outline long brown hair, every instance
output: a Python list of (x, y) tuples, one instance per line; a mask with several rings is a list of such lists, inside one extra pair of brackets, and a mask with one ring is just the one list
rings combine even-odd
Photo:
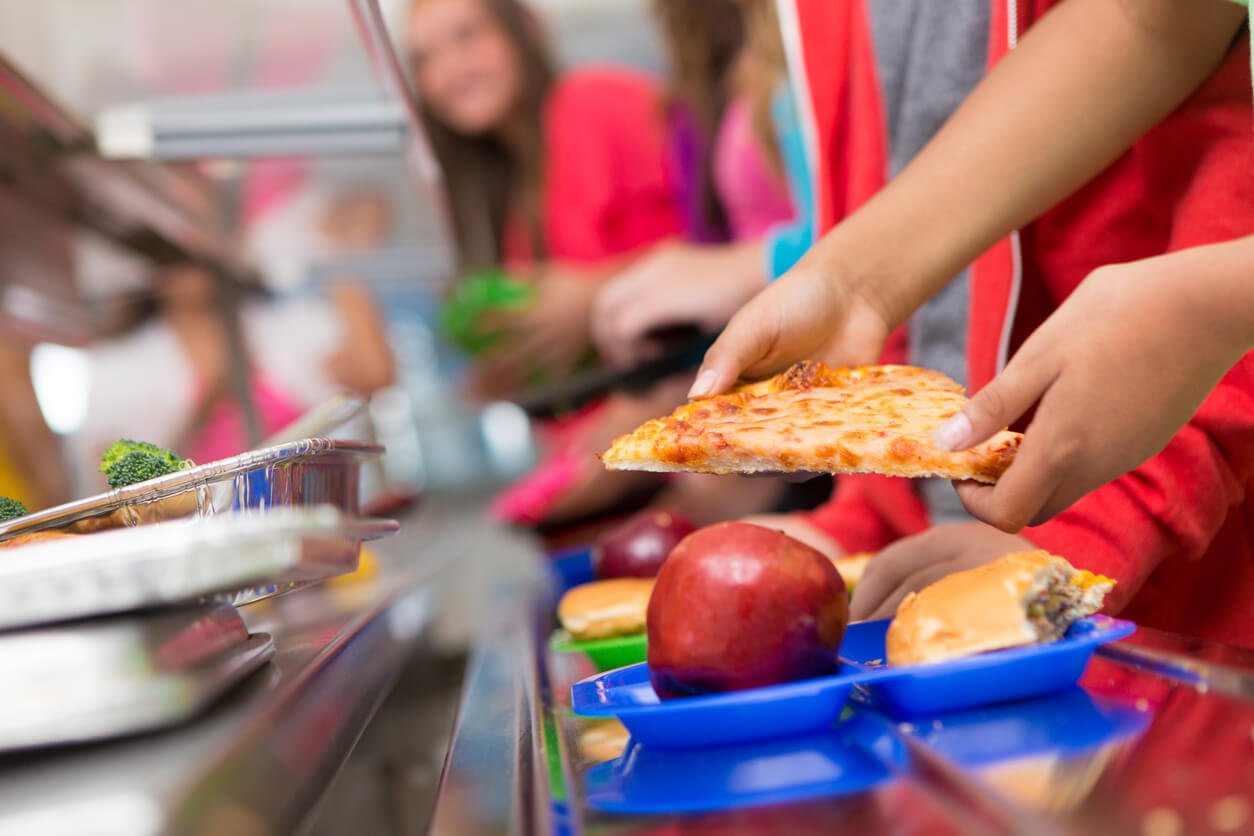
[(737, 0), (652, 0), (652, 12), (662, 31), (671, 76), (669, 94), (670, 105), (685, 108), (696, 122), (703, 148), (700, 160), (701, 170), (697, 173), (702, 215), (705, 221), (716, 227), (724, 227), (725, 219), (713, 182), (711, 149), (714, 137), (728, 102), (732, 72), (745, 43), (744, 19)]
[[(540, 259), (545, 253), (541, 222), (541, 188), (543, 176), (543, 107), (557, 74), (554, 64), (535, 17), (520, 0), (477, 0), (502, 27), (517, 53), (522, 77), (520, 100), (515, 104), (524, 124), (524, 135), (518, 148), (511, 148), (495, 136), (470, 136), (458, 132), (436, 118), (420, 99), (417, 106), (445, 179), (459, 266), (463, 271), (481, 269), (500, 264), (507, 217), (515, 209), (525, 221), (533, 255)], [(424, 1), (413, 0), (411, 9)]]
[(772, 103), (781, 83), (787, 79), (787, 61), (774, 0), (737, 0), (742, 10), (747, 35), (741, 76), (738, 81), (749, 97), (755, 136), (770, 160), (780, 167), (780, 152), (772, 115)]
[(749, 97), (755, 136), (770, 161), (780, 167), (779, 152), (772, 116), (772, 102), (780, 84), (787, 76), (786, 59), (773, 0), (653, 0), (652, 10), (661, 27), (672, 75), (671, 100), (686, 107), (694, 116), (706, 146), (698, 182), (705, 221), (721, 226), (725, 219), (715, 189), (712, 174), (712, 146), (720, 122), (733, 92), (742, 91)]

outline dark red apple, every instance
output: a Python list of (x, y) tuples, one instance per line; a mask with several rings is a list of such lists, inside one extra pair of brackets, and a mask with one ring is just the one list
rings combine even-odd
[(654, 577), (671, 551), (682, 539), (694, 531), (695, 527), (688, 519), (665, 510), (652, 509), (641, 512), (599, 538), (594, 545), (591, 558), (593, 570), (597, 577), (603, 579), (622, 577)]
[(816, 550), (777, 531), (746, 523), (732, 522), (705, 527), (684, 539), (671, 553), (658, 576), (647, 611), (648, 660), (653, 687), (662, 699), (759, 687), (829, 674), (837, 668), (837, 652), (848, 622), (847, 594), (843, 580), (829, 559)]

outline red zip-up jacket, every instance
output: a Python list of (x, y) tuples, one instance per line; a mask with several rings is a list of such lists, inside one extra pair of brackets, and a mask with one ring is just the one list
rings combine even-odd
[[(970, 385), (973, 391), (988, 382), (1014, 350), (1095, 268), (1246, 235), (1254, 229), (1254, 133), (1248, 40), (1239, 37), (1222, 65), (1192, 96), (1093, 181), (979, 259), (973, 272), (968, 344)], [(1247, 356), (1227, 375), (1192, 420), (1161, 453), (1136, 470), (1095, 491), (1046, 524), (1024, 531), (1026, 538), (1083, 566), (1119, 580), (1108, 609), (1153, 627), (1254, 647), (1254, 553), (1250, 530), (1254, 480), (1254, 360)], [(831, 503), (811, 517), (850, 550), (873, 550), (924, 527), (927, 513), (905, 480), (873, 479), (842, 481)], [(993, 6), (990, 59), (993, 63), (1008, 51), (1011, 41), (1055, 4), (1052, 0), (997, 0)], [(833, 33), (806, 29), (805, 0), (793, 0), (801, 14), (801, 48), (820, 54)], [(815, 113), (823, 113), (824, 91), (810, 84)], [(850, 156), (840, 163), (855, 167), (860, 163)]]

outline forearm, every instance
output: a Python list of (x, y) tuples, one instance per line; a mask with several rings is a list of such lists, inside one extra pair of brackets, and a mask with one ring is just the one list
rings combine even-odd
[(388, 340), (386, 323), (369, 290), (357, 280), (340, 281), (329, 288), (328, 295), (341, 321), (343, 337), (340, 345), (328, 361), (329, 371), (337, 383), (355, 392), (367, 394), (391, 384), (395, 378), (395, 360)]
[(1213, 339), (1231, 356), (1232, 362), (1254, 346), (1254, 235), (1227, 242), (1185, 250), (1160, 257), (1164, 267), (1169, 267), (1175, 285), (1179, 287), (1182, 298), (1182, 314), (1201, 324), (1198, 337)]
[(822, 269), (866, 289), (890, 324), (900, 322), (955, 274), (999, 238), (1042, 213), (1096, 175), (1181, 102), (1220, 64), (1245, 13), (1233, 4), (1169, 0), (1068, 0), (1039, 22), (973, 92), (934, 139), (892, 183), (828, 236), (812, 253)]

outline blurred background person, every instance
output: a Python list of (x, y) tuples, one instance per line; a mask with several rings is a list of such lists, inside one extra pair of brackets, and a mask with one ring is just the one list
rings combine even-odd
[[(641, 71), (602, 64), (557, 72), (538, 19), (519, 0), (415, 0), (410, 7), (406, 43), (421, 114), (447, 184), (458, 267), (466, 275), (501, 269), (530, 287), (530, 302), (515, 309), (494, 311), (485, 323), (495, 334), (491, 347), (476, 359), (472, 388), (485, 398), (515, 395), (530, 381), (562, 379), (586, 362), (592, 349), (589, 331), (590, 308), (598, 283), (658, 242), (681, 234), (682, 222), (659, 85)], [(542, 429), (544, 462), (533, 473), (507, 490), (494, 507), (499, 518), (521, 523), (577, 518), (606, 509), (633, 492), (661, 482), (655, 475), (620, 477), (607, 473), (586, 454), (589, 436), (624, 432), (648, 416), (646, 411), (610, 399), (548, 424)]]
[(45, 421), (37, 400), (31, 373), (31, 346), (10, 334), (0, 341), (0, 495), (20, 500), (27, 508), (34, 510), (62, 503), (71, 499), (71, 486), (60, 443)]
[[(228, 342), (214, 276), (199, 266), (186, 265), (169, 269), (159, 285), (153, 316), (125, 335), (96, 344), (89, 350), (90, 381), (85, 422), (74, 438), (75, 453), (84, 472), (93, 469), (103, 449), (120, 437), (136, 437), (169, 447), (201, 463), (239, 454), (250, 447), (242, 411), (230, 384)], [(359, 282), (348, 280), (329, 286), (326, 297), (246, 301), (240, 313), (244, 344), (250, 361), (249, 386), (263, 436), (273, 434), (338, 392), (367, 396), (392, 382), (394, 364), (383, 321), (367, 289)], [(356, 230), (345, 229), (336, 233), (352, 237)]]
[(480, 385), (492, 392), (515, 392), (535, 367), (557, 377), (572, 371), (588, 349), (588, 311), (597, 282), (651, 244), (679, 234), (681, 228), (672, 172), (665, 158), (665, 136), (658, 85), (644, 73), (623, 67), (594, 66), (559, 74), (549, 54), (538, 19), (519, 0), (413, 0), (406, 40), (422, 116), (447, 182), (458, 264), (463, 272), (502, 267), (534, 284), (535, 299), (525, 312), (498, 317), (504, 337), (481, 363)]
[[(671, 74), (668, 116), (687, 222), (685, 239), (660, 246), (612, 278), (599, 290), (593, 313), (593, 334), (602, 356), (615, 365), (631, 366), (657, 355), (661, 348), (654, 336), (673, 326), (696, 326), (704, 332), (716, 332), (730, 314), (778, 272), (791, 265), (810, 243), (811, 181), (790, 86), (785, 55), (772, 0), (655, 0), (651, 6), (663, 38)], [(672, 477), (654, 501), (704, 523), (780, 508), (808, 507), (827, 494), (823, 482), (791, 488), (777, 479), (744, 480), (685, 474)], [(648, 395), (650, 417), (670, 410), (684, 399), (688, 378), (662, 384)], [(604, 433), (591, 453), (602, 452), (614, 436)]]
[[(650, 335), (670, 325), (696, 325), (706, 332), (715, 333), (738, 308), (770, 280), (790, 267), (812, 242), (813, 179), (803, 142), (773, 0), (654, 0), (653, 9), (663, 31), (674, 76), (672, 113), (692, 113), (707, 145), (689, 174), (690, 216), (696, 216), (701, 234), (712, 224), (721, 225), (726, 241), (710, 246), (711, 234), (691, 235), (690, 241), (664, 246), (615, 276), (598, 296), (592, 325), (598, 348), (608, 360), (627, 367), (657, 352)], [(739, 21), (740, 44), (721, 68), (708, 58), (724, 46), (710, 39), (729, 19)]]

